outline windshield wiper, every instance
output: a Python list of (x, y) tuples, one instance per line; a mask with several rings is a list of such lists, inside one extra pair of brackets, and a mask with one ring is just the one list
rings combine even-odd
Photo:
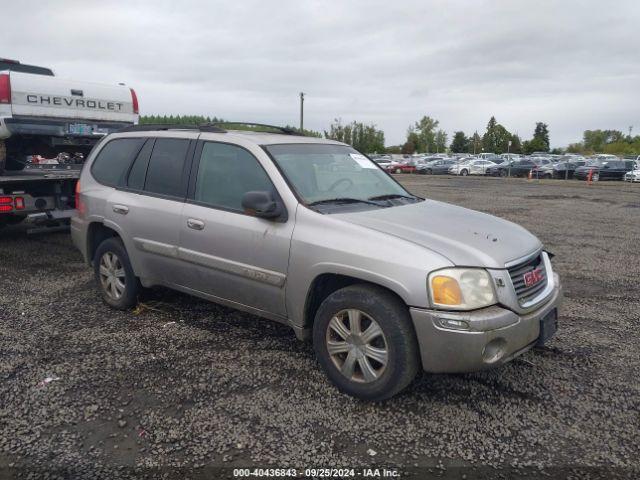
[(413, 196), (409, 196), (400, 194), (384, 194), (386, 195), (382, 195), (371, 197), (367, 200), (387, 200), (401, 198), (402, 198), (414, 200), (418, 197)]
[(373, 205), (378, 206), (383, 206), (376, 202), (360, 199), (354, 198), (344, 197), (342, 198), (334, 198), (315, 201), (308, 204), (310, 206), (333, 203), (361, 203)]

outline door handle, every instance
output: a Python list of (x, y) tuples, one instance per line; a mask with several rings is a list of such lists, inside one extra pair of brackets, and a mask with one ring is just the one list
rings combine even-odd
[(187, 226), (192, 229), (197, 230), (203, 230), (205, 226), (204, 222), (200, 220), (194, 219), (189, 218), (187, 221)]
[(112, 207), (113, 211), (116, 213), (120, 214), (125, 215), (129, 212), (129, 208), (127, 206), (123, 205), (114, 204)]

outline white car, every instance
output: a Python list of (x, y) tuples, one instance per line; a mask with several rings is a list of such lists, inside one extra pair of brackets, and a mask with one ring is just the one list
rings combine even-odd
[(496, 164), (490, 161), (481, 159), (475, 159), (467, 162), (452, 165), (449, 169), (450, 174), (465, 176), (470, 175), (485, 175), (488, 168)]
[(640, 182), (640, 166), (637, 165), (635, 169), (626, 173), (624, 177), (624, 181), (633, 182), (631, 183)]

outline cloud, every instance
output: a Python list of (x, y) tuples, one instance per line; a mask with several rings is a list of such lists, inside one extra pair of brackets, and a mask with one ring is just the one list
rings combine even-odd
[(491, 114), (512, 131), (529, 138), (537, 121), (548, 122), (553, 146), (580, 140), (583, 129), (640, 127), (637, 106), (640, 102), (640, 55), (635, 40), (640, 22), (640, 4), (632, 0), (607, 4), (597, 1), (384, 1), (312, 1), (170, 2), (166, 1), (106, 2), (76, 1), (42, 3), (29, 0), (3, 5), (4, 22), (0, 35), (3, 56), (52, 67), (59, 76), (112, 83), (124, 81), (137, 90), (143, 113), (201, 114), (270, 123), (297, 124), (299, 91), (306, 91), (305, 126), (323, 131), (334, 118), (372, 122), (385, 130), (388, 145), (403, 141), (407, 126), (425, 114), (437, 118), (451, 136), (454, 130), (483, 131)]

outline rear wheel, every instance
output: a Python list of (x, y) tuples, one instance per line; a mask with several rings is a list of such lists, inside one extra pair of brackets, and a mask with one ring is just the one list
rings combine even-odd
[(419, 367), (418, 345), (406, 306), (394, 295), (379, 287), (367, 285), (353, 285), (334, 292), (321, 305), (316, 315), (313, 330), (313, 342), (318, 361), (329, 378), (342, 392), (361, 399), (377, 401), (391, 397), (406, 387), (414, 379)]
[(425, 173), (431, 175), (433, 173), (432, 170), (433, 169), (426, 169)]
[(398, 174), (402, 173), (402, 170), (399, 168), (398, 167), (395, 171), (396, 174)]
[(500, 170), (500, 176), (503, 177), (507, 177), (508, 175), (508, 171), (503, 169), (504, 170)]
[(592, 176), (592, 181), (599, 181), (599, 173), (594, 173)]
[(99, 244), (94, 257), (94, 274), (104, 302), (114, 308), (122, 310), (129, 309), (136, 305), (140, 286), (139, 281), (134, 273), (127, 252), (120, 238), (110, 238)]

